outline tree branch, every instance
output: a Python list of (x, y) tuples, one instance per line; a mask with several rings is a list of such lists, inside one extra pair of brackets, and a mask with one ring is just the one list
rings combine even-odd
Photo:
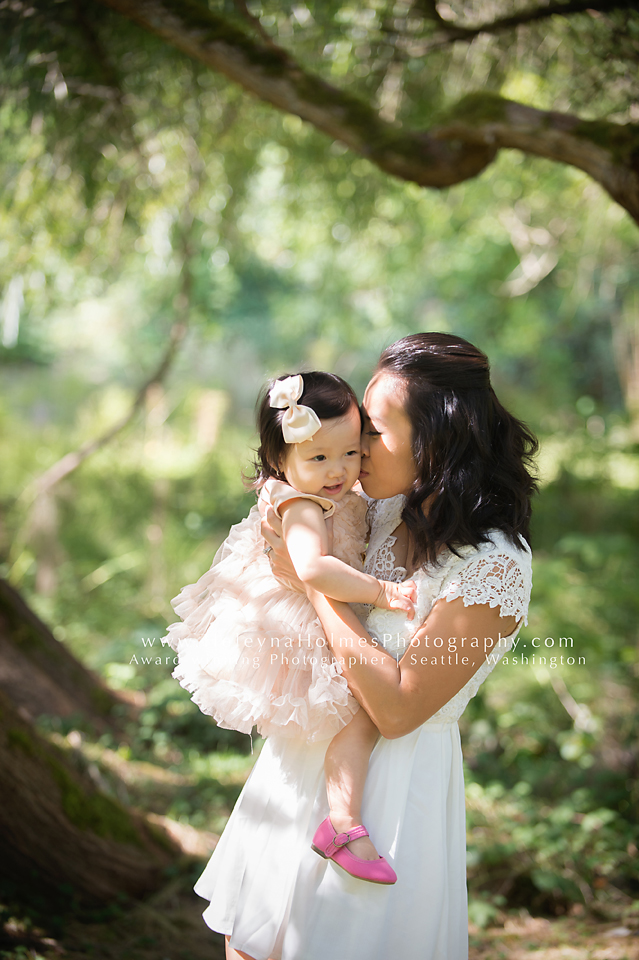
[(639, 222), (639, 124), (620, 125), (604, 121), (582, 121), (578, 116), (538, 110), (491, 94), (473, 94), (464, 98), (438, 127), (427, 131), (411, 131), (382, 119), (371, 105), (304, 70), (288, 52), (278, 47), (266, 48), (247, 36), (242, 30), (192, 0), (100, 0), (196, 60), (231, 79), (253, 95), (287, 113), (294, 114), (371, 161), (386, 172), (425, 187), (443, 188), (478, 175), (492, 160), (500, 148), (517, 148), (527, 153), (576, 166), (592, 176)]
[(140, 388), (128, 412), (107, 431), (100, 436), (84, 443), (77, 449), (65, 455), (25, 488), (19, 499), (31, 502), (47, 492), (62, 479), (79, 467), (81, 463), (108, 443), (131, 422), (144, 402), (147, 392), (151, 386), (162, 382), (170, 366), (179, 345), (186, 331), (186, 324), (180, 319), (172, 327), (169, 336), (169, 343), (159, 364), (154, 372)]
[(449, 113), (450, 120), (430, 132), (433, 136), (448, 140), (458, 140), (469, 144), (486, 143), (498, 148), (515, 148), (528, 154), (568, 164), (584, 171), (600, 184), (639, 224), (639, 124), (617, 124), (607, 121), (585, 121), (574, 115), (540, 110), (490, 94), (471, 94), (464, 98)]
[(404, 132), (399, 126), (381, 119), (373, 107), (304, 70), (285, 50), (273, 44), (267, 47), (252, 39), (238, 27), (193, 0), (99, 0), (190, 56), (242, 86), (245, 90), (285, 112), (297, 115), (334, 139), (339, 140), (389, 173), (425, 186), (446, 187), (476, 175), (494, 158), (494, 149), (483, 144), (469, 147), (436, 139), (427, 133)]
[[(438, 34), (420, 47), (418, 52), (412, 51), (413, 55), (424, 55), (433, 50), (459, 40), (470, 42), (482, 33), (497, 34), (546, 19), (555, 15), (565, 16), (588, 11), (606, 13), (618, 9), (636, 9), (637, 5), (635, 0), (568, 0), (568, 2), (552, 2), (542, 6), (530, 7), (512, 15), (474, 25), (464, 24), (444, 20), (438, 13), (432, 0), (423, 0), (418, 9), (427, 19), (435, 21), (438, 26)], [(433, 7), (437, 15), (433, 16)]]
[[(193, 278), (191, 268), (193, 253), (191, 238), (194, 215), (194, 206), (204, 182), (205, 164), (193, 136), (187, 136), (184, 141), (184, 149), (188, 158), (191, 175), (179, 220), (180, 232), (181, 265), (180, 288), (174, 303), (178, 315), (169, 332), (168, 344), (156, 369), (139, 389), (128, 412), (106, 432), (67, 454), (26, 487), (18, 499), (32, 502), (46, 493), (57, 483), (76, 469), (90, 456), (106, 445), (132, 421), (144, 402), (150, 387), (163, 382), (173, 362), (179, 347), (187, 331), (192, 300)], [(236, 105), (230, 104), (227, 108), (222, 118), (218, 135), (218, 144), (233, 124), (237, 111)]]
[(234, 0), (235, 5), (245, 20), (250, 23), (253, 28), (258, 34), (267, 46), (273, 49), (281, 50), (264, 28), (259, 19), (259, 18), (250, 13), (245, 0)]

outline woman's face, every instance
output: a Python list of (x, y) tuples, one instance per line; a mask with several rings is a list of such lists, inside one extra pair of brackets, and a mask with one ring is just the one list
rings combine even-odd
[(362, 439), (362, 461), (360, 479), (364, 493), (375, 499), (384, 499), (409, 492), (417, 473), (412, 451), (412, 427), (405, 410), (405, 389), (401, 379), (381, 373), (373, 377), (366, 390), (362, 407), (365, 418)]

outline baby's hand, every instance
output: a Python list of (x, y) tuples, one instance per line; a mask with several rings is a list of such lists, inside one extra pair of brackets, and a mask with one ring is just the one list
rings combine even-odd
[(414, 604), (416, 603), (416, 584), (412, 581), (406, 581), (402, 583), (397, 583), (380, 580), (380, 591), (375, 602), (375, 606), (388, 610), (396, 609), (405, 611), (407, 614), (407, 619), (412, 620), (415, 614)]

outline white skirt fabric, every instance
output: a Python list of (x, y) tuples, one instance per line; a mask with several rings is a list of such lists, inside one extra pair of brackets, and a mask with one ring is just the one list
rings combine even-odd
[(328, 740), (312, 744), (274, 736), (267, 740), (211, 859), (194, 890), (211, 903), (203, 915), (209, 928), (230, 936), (232, 946), (257, 960), (386, 960), (399, 955), (405, 960), (468, 960), (464, 782), (458, 723), (428, 723), (397, 740), (379, 740), (372, 754), (365, 788), (362, 817), (376, 846), (397, 871), (398, 882), (390, 887), (353, 879), (333, 863), (322, 859), (309, 848), (313, 833), (328, 812), (323, 767)]

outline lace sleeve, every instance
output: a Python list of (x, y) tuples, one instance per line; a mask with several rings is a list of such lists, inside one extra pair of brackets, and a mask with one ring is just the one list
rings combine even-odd
[(491, 549), (485, 553), (480, 550), (469, 558), (462, 558), (445, 578), (437, 599), (445, 598), (448, 602), (462, 596), (465, 606), (476, 604), (488, 604), (492, 607), (500, 607), (500, 617), (513, 617), (526, 623), (532, 583), (532, 576), (530, 552), (510, 547), (496, 550), (491, 543)]

